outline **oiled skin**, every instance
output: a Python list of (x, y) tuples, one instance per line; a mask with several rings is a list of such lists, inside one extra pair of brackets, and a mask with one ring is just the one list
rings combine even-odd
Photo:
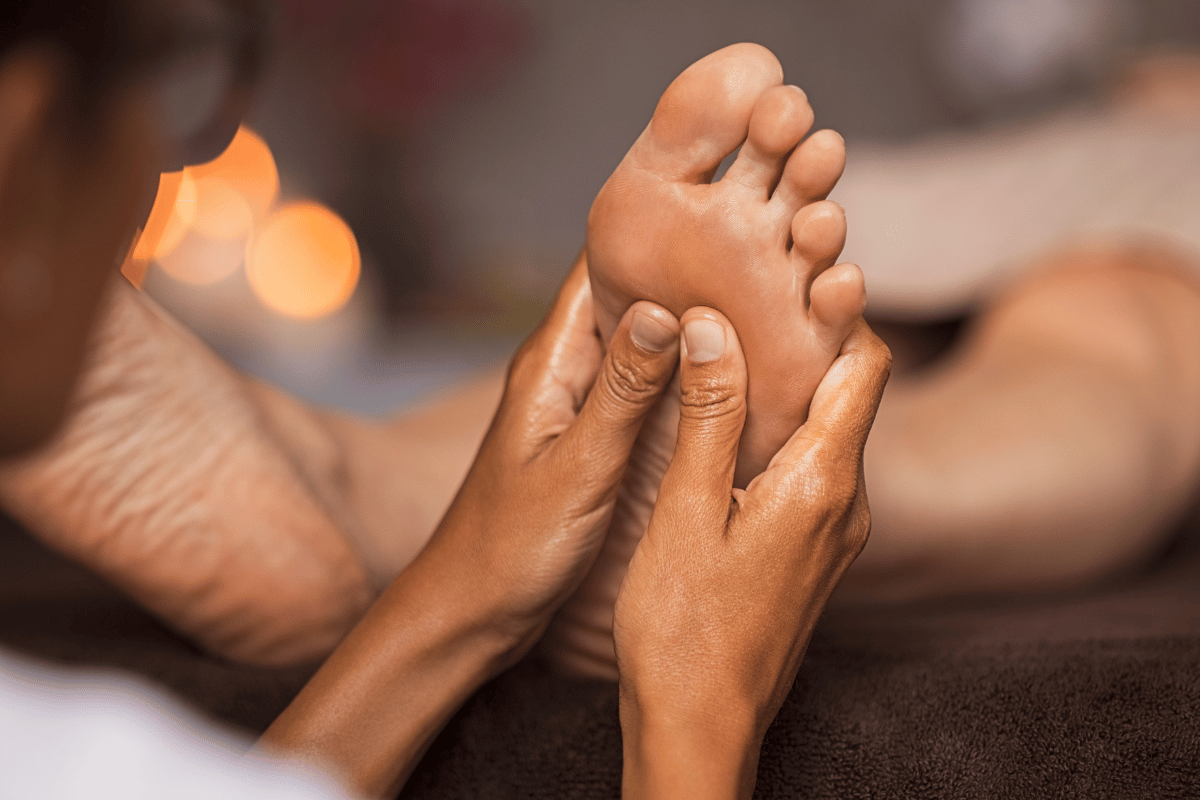
[[(769, 51), (755, 45), (733, 45), (693, 64), (667, 88), (649, 125), (599, 193), (588, 218), (587, 253), (602, 334), (632, 300), (651, 299), (678, 314), (693, 306), (715, 307), (725, 313), (739, 330), (750, 368), (749, 409), (739, 462), (738, 485), (742, 485), (759, 472), (803, 419), (814, 388), (845, 338), (847, 321), (862, 311), (862, 280), (856, 269), (840, 267), (813, 285), (833, 264), (845, 241), (845, 216), (840, 206), (824, 200), (845, 167), (844, 147), (838, 134), (822, 130), (800, 144), (814, 117), (802, 90), (782, 84), (782, 69)], [(720, 182), (709, 184), (716, 165), (745, 142), (737, 159)]]
[[(667, 88), (652, 120), (600, 192), (589, 215), (586, 251), (602, 336), (632, 300), (651, 299), (678, 314), (695, 305), (719, 309), (736, 326), (749, 371), (745, 428), (740, 441), (735, 485), (745, 488), (804, 420), (813, 393), (864, 307), (863, 275), (854, 264), (833, 265), (846, 238), (846, 219), (841, 206), (823, 199), (833, 187), (846, 161), (842, 139), (833, 131), (820, 131), (802, 140), (814, 117), (802, 90), (783, 85), (780, 65), (764, 47), (742, 44), (722, 49), (691, 66)], [(612, 638), (612, 610), (629, 561), (646, 527), (664, 472), (674, 451), (678, 409), (669, 397), (649, 419), (637, 444), (619, 497), (609, 537), (587, 581), (559, 615), (544, 648), (554, 665), (571, 675), (616, 680)], [(739, 155), (719, 182), (709, 183), (720, 160), (740, 146)]]

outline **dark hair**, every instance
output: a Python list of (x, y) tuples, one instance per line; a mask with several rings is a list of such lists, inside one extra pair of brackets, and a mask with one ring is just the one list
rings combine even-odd
[(56, 48), (68, 63), (68, 83), (59, 114), (68, 126), (85, 133), (115, 89), (151, 64), (159, 64), (209, 36), (216, 35), (230, 50), (233, 83), (212, 123), (178, 146), (175, 160), (193, 164), (216, 156), (234, 136), (261, 67), (271, 21), (269, 0), (218, 0), (222, 22), (210, 31), (204, 27), (212, 18), (206, 14), (190, 18), (165, 0), (0, 0), (6, 6), (0, 13), (0, 61), (21, 45), (43, 42)]
[(127, 5), (118, 0), (7, 0), (0, 25), (0, 61), (23, 44), (45, 43), (54, 46), (67, 61), (75, 112), (87, 115), (94, 111), (120, 71), (131, 45)]

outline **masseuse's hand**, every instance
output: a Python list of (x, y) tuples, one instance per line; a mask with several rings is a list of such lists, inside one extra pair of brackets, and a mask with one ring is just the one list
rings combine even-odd
[(861, 456), (890, 368), (889, 350), (860, 320), (817, 390), (806, 422), (745, 491), (732, 489), (737, 447), (745, 416), (747, 373), (736, 333), (725, 318), (711, 309), (692, 309), (683, 315), (684, 351), (681, 361), (681, 415), (676, 451), (664, 479), (648, 530), (635, 552), (616, 603), (614, 629), (620, 675), (621, 718), (625, 741), (625, 797), (676, 796), (689, 798), (751, 796), (762, 738), (791, 686), (815, 623), (835, 585), (866, 543), (870, 525)]
[(642, 421), (670, 379), (678, 362), (678, 322), (670, 313), (647, 302), (637, 303), (626, 313), (606, 352), (595, 332), (589, 281), (581, 258), (546, 319), (515, 356), (498, 412), (460, 491), (426, 548), (396, 579), (263, 738), (264, 747), (311, 760), (340, 775), (354, 789), (371, 796), (393, 794), (447, 718), (478, 685), (517, 660), (537, 641), (553, 614), (584, 577), (595, 558), (610, 522), (617, 488)]
[(581, 261), (564, 286), (554, 308), (515, 356), (497, 414), (461, 489), (427, 548), (429, 558), (443, 553), (457, 564), (460, 579), (493, 603), (491, 618), (509, 626), (523, 641), (513, 654), (522, 655), (541, 635), (553, 614), (582, 580), (594, 560), (611, 520), (617, 488), (644, 418), (670, 380), (678, 361), (679, 323), (671, 313), (649, 302), (636, 303), (625, 315), (607, 352), (596, 335), (589, 280)]

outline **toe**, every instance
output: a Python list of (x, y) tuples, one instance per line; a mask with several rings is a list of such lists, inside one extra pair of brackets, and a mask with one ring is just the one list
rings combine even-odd
[(865, 308), (865, 291), (863, 274), (858, 266), (850, 263), (843, 263), (826, 270), (816, 277), (810, 291), (810, 315), (819, 335), (831, 344), (841, 342), (848, 333), (851, 326)]
[(777, 86), (764, 92), (755, 106), (750, 120), (747, 139), (734, 163), (730, 167), (724, 179), (741, 184), (762, 195), (765, 201), (779, 181), (785, 160), (811, 126), (814, 116), (805, 93), (796, 86)]
[(803, 275), (810, 286), (813, 278), (832, 265), (844, 246), (846, 234), (846, 222), (844, 210), (835, 202), (824, 200), (802, 207), (793, 218), (791, 226), (793, 240), (792, 255), (797, 273)]
[(788, 159), (771, 202), (779, 205), (781, 214), (790, 215), (803, 206), (826, 197), (842, 174), (845, 164), (845, 148), (843, 138), (834, 131), (826, 129), (816, 132), (793, 151)]
[(629, 154), (638, 167), (655, 172), (668, 180), (709, 181), (721, 161), (745, 141), (756, 103), (765, 91), (782, 84), (782, 69), (774, 55), (763, 46), (752, 44), (737, 44), (722, 49), (696, 62), (675, 79), (663, 95), (649, 125)]

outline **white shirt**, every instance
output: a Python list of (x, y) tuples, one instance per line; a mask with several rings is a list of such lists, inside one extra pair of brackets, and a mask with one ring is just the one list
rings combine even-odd
[(71, 670), (47, 665), (0, 650), (0, 800), (77, 800), (81, 798), (136, 800), (194, 800), (218, 798), (234, 800), (344, 800), (348, 797), (331, 780), (293, 764), (250, 752), (251, 741), (205, 720), (140, 679), (115, 671)]

